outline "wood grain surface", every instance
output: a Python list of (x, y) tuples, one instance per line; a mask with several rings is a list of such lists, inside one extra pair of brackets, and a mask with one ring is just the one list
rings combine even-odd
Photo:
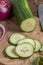
[[(8, 58), (5, 56), (4, 50), (10, 44), (8, 43), (8, 39), (10, 35), (13, 34), (14, 32), (18, 32), (23, 34), (29, 38), (35, 38), (35, 39), (38, 39), (41, 43), (43, 45), (43, 32), (41, 31), (40, 24), (39, 24), (39, 18), (35, 17), (37, 22), (37, 26), (36, 28), (35, 31), (31, 32), (31, 33), (22, 32), (20, 29), (16, 20), (15, 17), (12, 18), (13, 19), (7, 20), (7, 21), (1, 21), (0, 24), (3, 24), (5, 27), (6, 28), (6, 35), (5, 38), (3, 39), (3, 41), (0, 42), (0, 65), (30, 65), (31, 62), (33, 61), (36, 57), (39, 56), (39, 53), (36, 53), (31, 57), (26, 59), (10, 59), (10, 58)], [(29, 1), (29, 3), (34, 15), (36, 15), (37, 16), (37, 6), (36, 6), (37, 4), (34, 3), (34, 1), (36, 2), (35, 0), (28, 0)], [(38, 2), (37, 2), (39, 4), (42, 0), (38, 0)], [(1, 33), (0, 34), (1, 35)], [(1, 32), (1, 31), (0, 32)]]

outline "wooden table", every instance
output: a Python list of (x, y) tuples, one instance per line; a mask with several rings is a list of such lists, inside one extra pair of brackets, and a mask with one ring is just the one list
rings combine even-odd
[[(3, 52), (5, 48), (9, 45), (8, 40), (9, 37), (12, 33), (17, 32), (21, 33), (28, 37), (29, 38), (33, 38), (38, 39), (41, 43), (43, 46), (43, 32), (41, 30), (39, 23), (39, 18), (36, 17), (37, 23), (38, 23), (36, 28), (35, 31), (34, 31), (30, 33), (22, 32), (19, 27), (16, 21), (15, 17), (14, 16), (11, 20), (7, 20), (7, 21), (0, 22), (0, 24), (3, 24), (5, 26), (6, 30), (6, 35), (4, 39), (2, 39), (4, 40), (0, 42), (0, 65), (29, 65), (29, 63), (33, 61), (38, 55), (39, 57), (39, 53), (35, 53), (32, 57), (25, 59), (10, 59), (6, 57), (5, 56), (4, 52)], [(38, 3), (37, 1), (35, 5), (34, 0), (28, 0), (29, 2), (29, 4), (31, 8), (34, 15), (37, 16), (37, 5), (43, 0), (38, 0)]]

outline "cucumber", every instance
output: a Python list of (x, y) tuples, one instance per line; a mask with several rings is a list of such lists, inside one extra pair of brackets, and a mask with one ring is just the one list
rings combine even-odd
[(15, 16), (20, 27), (22, 31), (29, 32), (33, 31), (36, 27), (36, 21), (29, 6), (27, 0), (13, 0), (13, 12)]
[(5, 52), (9, 58), (18, 58), (20, 57), (16, 54), (15, 50), (15, 46), (8, 46), (5, 50)]
[(29, 38), (26, 38), (21, 40), (17, 43), (20, 44), (27, 42), (33, 45), (34, 49), (35, 48), (35, 44), (34, 40)]
[(16, 53), (21, 57), (25, 58), (31, 56), (32, 55), (34, 51), (33, 46), (29, 43), (26, 42), (26, 43), (21, 44), (17, 45), (16, 49)]
[(40, 41), (36, 40), (34, 40), (34, 41), (36, 45), (36, 46), (34, 51), (36, 52), (40, 50), (41, 46), (41, 45)]
[(43, 45), (40, 50), (40, 52), (42, 52), (43, 54)]
[(37, 57), (36, 58), (32, 63), (31, 65), (40, 65), (40, 57), (41, 56)]
[(18, 41), (25, 38), (25, 36), (19, 33), (15, 33), (11, 35), (9, 39), (10, 44), (15, 45), (16, 45)]

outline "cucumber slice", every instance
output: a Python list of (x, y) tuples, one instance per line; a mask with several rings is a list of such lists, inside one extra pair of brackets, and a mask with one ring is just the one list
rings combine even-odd
[(13, 58), (18, 58), (20, 57), (16, 54), (15, 50), (15, 46), (9, 46), (5, 49), (5, 53), (6, 53), (8, 57)]
[(10, 44), (16, 45), (18, 41), (25, 38), (25, 36), (19, 33), (14, 33), (14, 35), (13, 33), (9, 39)]
[(21, 40), (17, 43), (20, 44), (27, 42), (33, 45), (34, 49), (35, 48), (35, 44), (34, 40), (29, 38), (26, 38)]
[(40, 50), (40, 52), (42, 52), (43, 54), (43, 45)]
[(34, 40), (34, 41), (36, 45), (34, 52), (35, 50), (35, 52), (39, 51), (41, 47), (41, 43), (37, 40)]
[(24, 44), (19, 44), (16, 48), (16, 52), (19, 56), (24, 58), (28, 57), (32, 55), (34, 51), (33, 46), (29, 43), (30, 44), (26, 43), (22, 43)]

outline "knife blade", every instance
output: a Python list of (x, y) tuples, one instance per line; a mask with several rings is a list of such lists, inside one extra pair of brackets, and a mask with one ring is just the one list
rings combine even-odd
[(43, 4), (39, 4), (38, 9), (38, 13), (40, 21), (41, 27), (42, 32), (43, 30)]

